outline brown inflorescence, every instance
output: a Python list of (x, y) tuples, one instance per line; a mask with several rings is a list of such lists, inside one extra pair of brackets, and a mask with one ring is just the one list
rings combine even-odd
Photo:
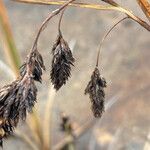
[(67, 42), (64, 39), (61, 33), (58, 36), (56, 41), (52, 49), (53, 58), (52, 61), (52, 67), (50, 75), (51, 77), (51, 81), (54, 86), (55, 89), (58, 90), (62, 87), (62, 85), (66, 84), (66, 82), (71, 75), (71, 66), (73, 66), (74, 61), (75, 61), (72, 55), (72, 53), (69, 47)]
[(42, 68), (43, 70), (45, 69), (42, 57), (38, 51), (33, 51), (29, 56), (24, 64), (25, 65), (22, 65), (20, 73), (20, 77), (10, 84), (9, 84), (5, 86), (0, 89), (0, 144), (2, 147), (3, 139), (3, 138), (13, 133), (13, 128), (17, 126), (20, 119), (21, 120), (25, 120), (26, 118), (27, 112), (32, 112), (32, 109), (36, 101), (37, 94), (37, 90), (36, 86), (34, 82), (37, 81), (41, 82)]
[[(42, 81), (42, 78), (41, 77), (43, 73), (43, 70), (45, 70), (45, 68), (42, 56), (41, 55), (38, 51), (39, 50), (36, 50), (32, 52), (30, 58), (30, 62), (29, 60), (30, 66), (34, 67), (33, 68), (33, 72), (32, 75), (34, 80), (40, 82)], [(20, 71), (21, 76), (24, 76), (26, 73), (27, 65), (27, 61), (21, 66)]]
[(25, 75), (25, 76), (21, 78), (16, 80), (10, 84), (3, 87), (0, 91), (0, 142), (2, 146), (2, 138), (5, 137), (6, 137), (13, 132), (13, 127), (16, 127), (20, 119), (21, 120), (25, 120), (26, 118), (27, 111), (30, 112), (32, 111), (32, 107), (33, 107), (36, 101), (37, 91), (37, 89), (34, 83), (33, 77), (29, 75)]
[(100, 73), (97, 67), (96, 67), (93, 73), (92, 74), (91, 79), (88, 84), (85, 90), (85, 94), (89, 94), (89, 95), (92, 105), (91, 107), (94, 115), (96, 117), (101, 117), (104, 110), (104, 106), (105, 94), (104, 89), (106, 86), (106, 82), (104, 78), (100, 76)]

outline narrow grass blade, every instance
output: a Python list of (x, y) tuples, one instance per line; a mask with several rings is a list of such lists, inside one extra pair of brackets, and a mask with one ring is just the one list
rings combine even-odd
[(14, 137), (19, 139), (25, 142), (25, 144), (26, 142), (28, 146), (33, 150), (38, 150), (37, 145), (36, 146), (34, 142), (33, 144), (33, 141), (29, 139), (27, 135), (22, 133), (21, 131), (17, 130), (16, 129), (14, 136)]
[(4, 52), (6, 53), (6, 58), (9, 62), (10, 65), (14, 72), (15, 72), (15, 73), (17, 77), (19, 72), (18, 69), (20, 65), (20, 60), (19, 53), (18, 53), (13, 39), (13, 35), (12, 35), (9, 23), (9, 18), (8, 20), (7, 12), (4, 5), (2, 0), (0, 2), (0, 40), (2, 44)]
[(51, 149), (51, 135), (49, 135), (53, 132), (51, 132), (52, 126), (51, 128), (52, 122), (52, 111), (55, 97), (56, 93), (56, 92), (52, 85), (51, 86), (48, 93), (48, 99), (46, 103), (45, 108), (43, 123), (43, 149), (47, 150)]
[[(99, 10), (115, 10), (121, 12), (125, 14), (130, 18), (141, 25), (142, 26), (149, 31), (150, 31), (150, 26), (147, 22), (143, 21), (143, 20), (132, 13), (131, 11), (124, 8), (120, 6), (106, 6), (97, 4), (83, 3), (71, 3), (67, 6), (71, 6), (85, 8), (89, 8)], [(65, 3), (65, 1), (56, 1), (52, 0), (54, 1), (42, 0), (13, 0), (13, 1), (26, 3), (33, 4), (38, 4), (53, 5), (61, 5)]]
[(146, 16), (149, 20), (150, 22), (150, 2), (149, 4), (148, 0), (137, 0), (137, 1), (140, 6), (142, 10), (145, 14)]
[(30, 113), (27, 119), (27, 124), (31, 132), (33, 137), (37, 144), (39, 148), (42, 148), (43, 143), (42, 130), (41, 124), (40, 121), (38, 112), (34, 109), (31, 115)]
[[(68, 6), (78, 7), (83, 8), (87, 8), (101, 10), (116, 10), (116, 7), (112, 6), (106, 6), (97, 4), (87, 3), (73, 2), (75, 3), (70, 3)], [(36, 4), (51, 5), (62, 5), (67, 1), (62, 1), (58, 0), (60, 1), (53, 0), (49, 1), (51, 0), (13, 0), (13, 1), (32, 4)]]

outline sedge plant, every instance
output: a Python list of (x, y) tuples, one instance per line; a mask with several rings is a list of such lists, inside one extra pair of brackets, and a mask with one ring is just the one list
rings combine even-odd
[[(51, 64), (51, 69), (50, 76), (53, 87), (50, 91), (54, 97), (57, 91), (65, 85), (71, 76), (71, 71), (74, 66), (75, 59), (70, 48), (61, 31), (61, 23), (65, 9), (70, 6), (95, 9), (100, 10), (113, 10), (118, 11), (123, 13), (127, 16), (118, 21), (104, 36), (101, 41), (99, 47), (94, 69), (90, 80), (85, 89), (85, 94), (88, 94), (91, 102), (91, 107), (95, 118), (100, 118), (105, 110), (105, 89), (107, 85), (105, 78), (101, 74), (99, 63), (100, 52), (102, 48), (102, 45), (106, 38), (109, 34), (118, 24), (127, 19), (130, 19), (139, 24), (143, 27), (148, 31), (150, 31), (150, 25), (145, 21), (139, 17), (135, 15), (129, 10), (121, 6), (116, 2), (112, 0), (101, 0), (98, 2), (105, 2), (107, 5), (80, 2), (76, 2), (76, 0), (61, 1), (35, 0), (12, 0), (14, 1), (30, 3), (37, 4), (35, 3), (41, 4), (60, 5), (57, 10), (52, 11), (42, 23), (38, 30), (29, 53), (25, 59), (24, 63), (21, 66), (19, 70), (18, 67), (20, 63), (18, 54), (14, 44), (13, 37), (7, 35), (9, 34), (11, 35), (9, 26), (4, 26), (5, 20), (7, 17), (2, 18), (5, 15), (3, 11), (0, 11), (0, 22), (2, 26), (2, 30), (4, 33), (5, 41), (7, 44), (7, 52), (9, 57), (11, 61), (10, 63), (15, 72), (17, 76), (15, 80), (9, 84), (6, 85), (0, 89), (0, 143), (2, 147), (4, 137), (9, 137), (9, 135), (12, 135), (14, 131), (17, 127), (20, 121), (25, 121), (29, 111), (32, 115), (28, 124), (33, 132), (35, 140), (38, 144), (37, 148), (34, 143), (29, 141), (27, 137), (22, 137), (25, 141), (29, 143), (33, 149), (51, 150), (51, 143), (49, 126), (51, 118), (53, 102), (50, 97), (47, 102), (46, 111), (44, 112), (50, 112), (45, 115), (46, 124), (46, 128), (49, 131), (43, 131), (42, 126), (39, 120), (38, 113), (33, 109), (37, 98), (38, 90), (36, 86), (36, 82), (42, 82), (42, 75), (45, 71), (44, 58), (43, 60), (42, 54), (38, 48), (39, 38), (41, 34), (46, 28), (51, 19), (61, 13), (58, 25), (58, 30), (57, 37), (52, 49), (52, 54), (53, 58)], [(150, 18), (150, 3), (146, 0), (136, 0), (142, 9), (149, 22)], [(63, 117), (64, 124), (64, 131), (67, 132), (72, 139), (71, 144), (72, 145), (74, 139), (74, 135), (70, 123), (68, 126), (68, 119)], [(4, 11), (4, 6), (1, 0), (1, 7), (3, 6)], [(48, 132), (48, 134), (42, 133), (44, 132)], [(7, 25), (9, 24), (7, 21)]]

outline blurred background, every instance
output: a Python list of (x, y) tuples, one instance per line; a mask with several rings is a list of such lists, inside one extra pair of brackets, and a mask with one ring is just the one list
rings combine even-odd
[[(64, 37), (68, 42), (72, 48), (76, 61), (72, 71), (72, 76), (65, 86), (62, 87), (59, 92), (53, 95), (53, 102), (51, 125), (52, 148), (65, 138), (65, 134), (60, 131), (60, 123), (61, 121), (60, 112), (65, 112), (69, 117), (75, 128), (79, 128), (88, 122), (92, 122), (76, 140), (75, 143), (75, 149), (80, 150), (150, 150), (150, 78), (150, 51), (150, 33), (138, 24), (130, 20), (127, 20), (123, 22), (114, 29), (108, 37), (103, 45), (100, 58), (100, 64), (99, 68), (102, 75), (107, 79), (106, 98), (106, 110), (101, 119), (95, 120), (90, 108), (90, 101), (89, 97), (84, 95), (84, 90), (90, 78), (92, 72), (95, 66), (98, 46), (103, 36), (111, 26), (120, 19), (124, 17), (124, 15), (118, 12), (112, 11), (102, 11), (89, 9), (85, 9), (69, 7), (65, 12), (61, 26)], [(14, 2), (7, 0), (3, 0), (4, 4), (7, 10), (10, 25), (17, 49), (21, 58), (21, 62), (23, 62), (31, 47), (35, 36), (40, 25), (50, 12), (56, 8), (56, 6), (26, 4)], [(38, 103), (36, 107), (40, 117), (40, 121), (42, 125), (42, 119), (45, 114), (45, 105), (47, 101), (52, 96), (49, 96), (51, 90), (52, 90), (50, 81), (51, 59), (52, 61), (51, 49), (57, 36), (57, 27), (59, 16), (55, 16), (40, 37), (39, 46), (39, 51), (42, 53), (46, 67), (46, 71), (43, 75), (43, 83), (41, 84), (37, 83), (38, 89)], [(9, 64), (9, 61), (5, 54), (4, 45), (3, 41), (0, 41), (0, 87), (2, 87), (6, 84), (11, 82), (15, 77)], [(17, 138), (10, 137), (4, 143), (4, 150), (29, 150), (31, 149), (28, 144)], [(145, 16), (136, 2), (137, 1), (125, 0), (117, 0), (121, 5), (131, 10), (137, 15), (146, 20)], [(26, 133), (31, 139), (30, 131), (24, 123), (20, 123), (19, 129), (22, 135)], [(88, 1), (97, 3), (99, 2), (95, 0)]]

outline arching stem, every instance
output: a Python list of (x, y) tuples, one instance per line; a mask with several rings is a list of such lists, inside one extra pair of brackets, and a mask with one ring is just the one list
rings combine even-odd
[(108, 32), (104, 35), (100, 43), (97, 56), (96, 67), (98, 67), (100, 54), (100, 51), (105, 40), (111, 31), (120, 23), (126, 19), (130, 17), (127, 17), (129, 16), (125, 17), (124, 18), (120, 20), (112, 26)]
[[(28, 66), (27, 67), (29, 68), (27, 72), (29, 72), (31, 68), (29, 66), (30, 59), (32, 58), (32, 53), (35, 51), (37, 51), (37, 46), (39, 38), (41, 33), (45, 28), (48, 23), (53, 17), (57, 15), (65, 8), (71, 3), (76, 0), (70, 0), (68, 1), (61, 6), (57, 9), (51, 12), (47, 18), (45, 19), (40, 27), (36, 36), (31, 50), (27, 58), (27, 62)], [(61, 23), (61, 20), (60, 21)]]
[(34, 41), (32, 49), (31, 48), (31, 53), (36, 50), (37, 50), (37, 45), (39, 37), (41, 33), (44, 29), (47, 24), (54, 16), (58, 14), (66, 7), (71, 3), (76, 0), (70, 0), (68, 1), (63, 5), (59, 8), (55, 10), (51, 13), (50, 14), (44, 21), (39, 29)]
[(64, 8), (61, 13), (58, 25), (58, 31), (61, 36), (61, 25), (62, 19), (65, 9), (66, 8)]

